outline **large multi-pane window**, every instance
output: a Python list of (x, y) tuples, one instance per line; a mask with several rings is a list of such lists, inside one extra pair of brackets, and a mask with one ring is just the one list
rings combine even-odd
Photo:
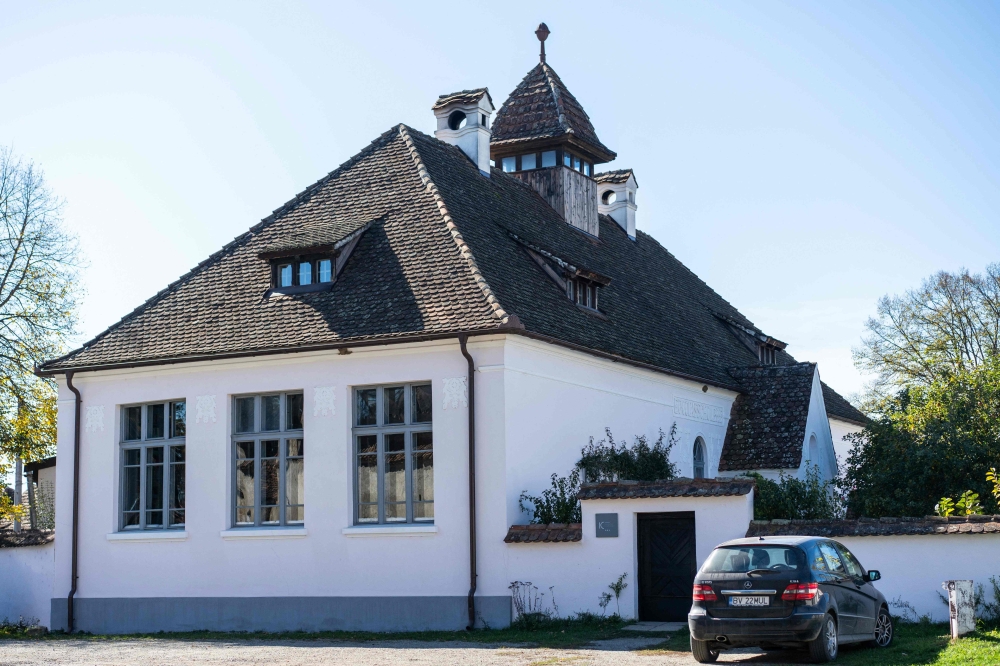
[(304, 523), (304, 470), (303, 393), (276, 393), (259, 395), (233, 397), (233, 487), (234, 508), (233, 523), (235, 527), (297, 525)]
[(355, 465), (355, 523), (360, 524), (379, 524), (432, 522), (434, 518), (433, 495), (433, 441), (431, 384), (400, 384), (374, 387), (363, 387), (354, 389), (353, 430)]
[(182, 528), (185, 524), (185, 466), (186, 402), (180, 400), (140, 405), (124, 406), (121, 411), (122, 420), (121, 437), (120, 530)]

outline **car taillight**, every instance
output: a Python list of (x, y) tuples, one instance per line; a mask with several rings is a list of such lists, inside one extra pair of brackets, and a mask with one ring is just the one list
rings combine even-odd
[(694, 601), (714, 601), (718, 599), (714, 591), (710, 585), (695, 584), (693, 587), (693, 593), (692, 597)]
[(812, 600), (818, 595), (818, 583), (808, 583), (804, 584), (789, 584), (782, 595), (782, 600), (791, 601), (803, 600), (807, 601)]

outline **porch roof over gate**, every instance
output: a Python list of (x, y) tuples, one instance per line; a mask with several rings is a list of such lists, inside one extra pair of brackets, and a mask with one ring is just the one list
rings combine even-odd
[(578, 496), (580, 500), (613, 499), (632, 499), (690, 497), (715, 497), (747, 495), (755, 488), (755, 481), (747, 477), (737, 477), (733, 479), (694, 479), (682, 477), (677, 479), (650, 482), (628, 481), (621, 481), (613, 483), (583, 484)]

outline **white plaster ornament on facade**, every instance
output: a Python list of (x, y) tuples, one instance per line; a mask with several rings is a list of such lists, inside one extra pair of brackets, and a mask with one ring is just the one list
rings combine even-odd
[(216, 422), (216, 395), (196, 396), (196, 414), (195, 423), (201, 423)]
[(335, 387), (315, 387), (313, 395), (314, 401), (314, 407), (313, 416), (332, 416), (336, 414), (335, 407)]
[(86, 410), (86, 423), (85, 428), (86, 432), (104, 431), (104, 405), (97, 405), (95, 406), (88, 406)]
[(467, 377), (458, 377), (456, 378), (447, 378), (443, 379), (444, 396), (443, 409), (460, 409), (468, 406), (467, 387)]

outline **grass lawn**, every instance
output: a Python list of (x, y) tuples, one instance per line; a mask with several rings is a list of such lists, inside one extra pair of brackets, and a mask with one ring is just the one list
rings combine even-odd
[[(996, 629), (978, 632), (964, 637), (955, 643), (951, 644), (947, 624), (897, 624), (895, 641), (889, 649), (881, 650), (858, 646), (844, 646), (836, 663), (846, 665), (903, 666), (919, 665), (964, 666), (994, 666), (1000, 663), (1000, 630)], [(643, 652), (648, 655), (662, 652), (689, 652), (689, 635), (685, 630), (676, 633), (667, 641)]]

